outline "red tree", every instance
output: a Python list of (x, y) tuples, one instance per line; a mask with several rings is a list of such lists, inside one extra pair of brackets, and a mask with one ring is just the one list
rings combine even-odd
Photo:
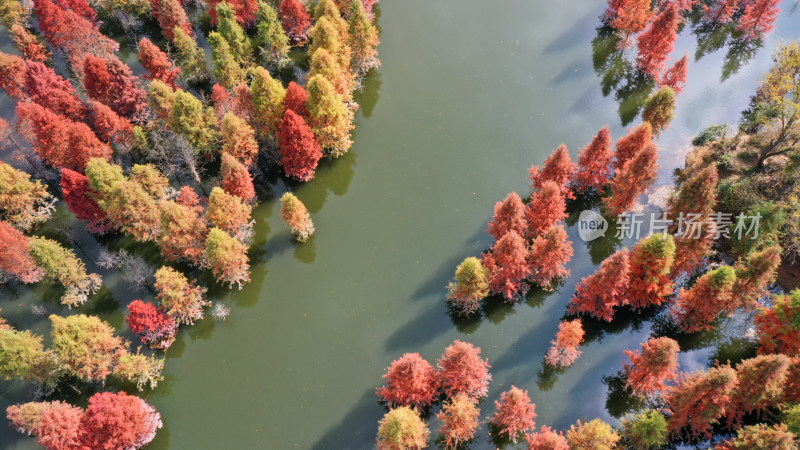
[(215, 115), (220, 122), (222, 120), (226, 113), (233, 111), (233, 98), (230, 92), (224, 87), (218, 83), (215, 83), (212, 87), (212, 91), (210, 97), (213, 104)]
[(743, 14), (739, 19), (738, 30), (744, 33), (746, 37), (753, 39), (761, 38), (774, 29), (774, 23), (780, 11), (778, 5), (781, 0), (755, 0), (748, 3)]
[(610, 179), (613, 173), (612, 164), (613, 153), (611, 147), (610, 127), (606, 126), (601, 128), (590, 144), (581, 150), (578, 160), (577, 169), (574, 175), (573, 180), (574, 189), (579, 193), (585, 193), (592, 190), (602, 194)]
[(566, 204), (563, 192), (555, 182), (551, 181), (545, 181), (540, 189), (536, 191), (531, 195), (529, 203), (525, 207), (525, 219), (522, 224), (527, 223), (527, 229), (524, 235), (528, 238), (534, 238), (542, 234), (568, 217), (566, 210)]
[(291, 81), (287, 87), (284, 99), (284, 106), (286, 111), (292, 110), (306, 121), (308, 118), (308, 112), (306, 108), (306, 103), (308, 95), (304, 87), (292, 81)]
[(165, 349), (169, 348), (174, 341), (178, 325), (172, 318), (149, 302), (146, 303), (140, 300), (135, 300), (128, 305), (129, 314), (125, 317), (130, 329), (140, 338), (141, 342), (153, 348)]
[(143, 67), (147, 70), (148, 74), (143, 78), (148, 79), (156, 79), (160, 80), (174, 89), (177, 89), (176, 80), (180, 73), (180, 69), (174, 66), (166, 54), (148, 39), (145, 37), (139, 41), (139, 51), (138, 55)]
[(443, 437), (443, 443), (446, 449), (455, 449), (463, 447), (466, 443), (473, 439), (475, 433), (479, 425), (480, 411), (473, 399), (462, 393), (460, 393), (443, 404), (441, 412), (436, 416), (441, 424), (440, 433)]
[(677, 376), (679, 345), (675, 340), (665, 337), (650, 339), (642, 344), (642, 352), (627, 350), (623, 353), (630, 359), (630, 364), (623, 362), (626, 378), (626, 386), (638, 395), (649, 395), (665, 390), (667, 382), (673, 381)]
[(101, 392), (93, 395), (89, 400), (89, 405), (81, 419), (80, 442), (89, 448), (97, 450), (114, 450), (124, 448), (138, 449), (148, 444), (155, 436), (157, 429), (161, 428), (162, 424), (160, 417), (154, 408), (138, 397), (122, 393)]
[(91, 108), (91, 117), (93, 125), (98, 137), (105, 142), (114, 142), (125, 146), (129, 145), (133, 137), (134, 128), (132, 123), (125, 118), (120, 116), (104, 104), (93, 100), (90, 102)]
[(711, 437), (711, 426), (731, 410), (731, 398), (738, 380), (736, 372), (729, 366), (720, 366), (701, 372), (681, 376), (677, 384), (668, 388), (664, 398), (670, 410), (668, 425), (671, 432), (677, 434), (685, 427), (690, 435), (698, 437)]
[(528, 228), (525, 217), (526, 211), (521, 199), (516, 192), (512, 192), (501, 202), (497, 202), (494, 207), (494, 214), (488, 225), (488, 231), (494, 237), (495, 241), (499, 241), (502, 237), (511, 231), (514, 231), (522, 237), (528, 234)]
[(33, 0), (34, 8), (40, 31), (46, 40), (54, 47), (64, 50), (70, 62), (76, 70), (80, 71), (84, 57), (90, 54), (100, 57), (111, 58), (120, 46), (117, 42), (101, 33), (95, 24), (69, 9), (63, 9), (49, 0)]
[(322, 150), (311, 129), (302, 117), (291, 110), (286, 110), (279, 129), (278, 139), (280, 145), (281, 163), (287, 176), (303, 181), (310, 181), (314, 176), (314, 172), (322, 155)]
[(175, 199), (176, 203), (189, 208), (193, 210), (199, 214), (203, 211), (203, 207), (200, 204), (200, 199), (196, 192), (192, 187), (188, 186), (182, 186), (177, 195)]
[(570, 272), (565, 266), (570, 260), (573, 254), (572, 242), (567, 240), (568, 236), (563, 226), (559, 225), (552, 227), (541, 236), (535, 238), (531, 246), (529, 258), (531, 271), (530, 280), (534, 283), (547, 289), (555, 279), (568, 276)]
[(24, 98), (24, 88), (26, 72), (26, 67), (25, 60), (16, 55), (12, 55), (0, 52), (0, 89), (2, 89), (12, 98), (19, 100)]
[(602, 320), (611, 321), (616, 307), (623, 305), (627, 302), (626, 297), (630, 271), (629, 251), (623, 248), (604, 260), (596, 272), (588, 277), (583, 278), (576, 288), (575, 294), (570, 301), (569, 314), (589, 315)]
[(722, 24), (730, 22), (734, 14), (738, 9), (740, 4), (740, 0), (718, 0), (715, 8), (708, 5), (702, 5), (704, 12), (703, 19), (704, 21), (718, 24)]
[(530, 287), (524, 282), (531, 274), (531, 268), (528, 262), (529, 251), (523, 238), (516, 231), (511, 230), (496, 242), (490, 252), (482, 254), (482, 263), (490, 273), (490, 291), (494, 294), (501, 294), (509, 301), (515, 301), (517, 297), (526, 293)]
[(632, 251), (630, 259), (630, 273), (627, 298), (630, 305), (634, 308), (642, 308), (652, 305), (659, 305), (663, 303), (666, 296), (673, 292), (673, 284), (669, 276), (674, 259), (675, 249), (674, 241), (671, 235), (664, 237), (658, 233), (639, 241)]
[(657, 147), (654, 143), (650, 143), (640, 151), (619, 170), (619, 168), (611, 184), (612, 195), (604, 200), (604, 205), (609, 214), (616, 216), (630, 210), (635, 204), (636, 200), (640, 195), (644, 194), (657, 177), (658, 161)]
[(565, 367), (571, 365), (582, 353), (579, 349), (579, 345), (583, 342), (584, 332), (580, 319), (576, 319), (571, 321), (562, 321), (559, 325), (559, 330), (556, 335), (556, 340), (551, 341), (551, 346), (545, 358), (547, 363), (554, 367)]
[(36, 437), (37, 444), (49, 450), (73, 450), (80, 447), (78, 440), (80, 429), (80, 421), (84, 411), (80, 408), (58, 400), (52, 402), (30, 403), (9, 406), (7, 410), (7, 416), (13, 427), (22, 432)]
[(151, 8), (153, 17), (157, 20), (161, 29), (162, 33), (168, 40), (173, 41), (175, 36), (174, 33), (175, 28), (181, 28), (187, 36), (192, 36), (194, 33), (185, 11), (179, 0), (150, 0)]
[(528, 450), (570, 450), (566, 437), (560, 432), (556, 432), (547, 426), (543, 426), (539, 432), (526, 435), (526, 439), (528, 446)]
[(690, 332), (704, 331), (712, 329), (711, 323), (721, 314), (728, 315), (732, 314), (736, 307), (733, 295), (733, 289), (736, 277), (733, 269), (729, 266), (722, 266), (701, 276), (691, 288), (687, 290), (681, 289), (677, 296), (671, 314), (674, 321), (683, 331)]
[(93, 23), (97, 21), (96, 13), (89, 4), (87, 0), (55, 0), (54, 3), (58, 6), (64, 9), (68, 9)]
[(742, 361), (736, 368), (738, 382), (732, 402), (735, 408), (734, 418), (729, 417), (729, 422), (740, 421), (742, 415), (754, 412), (763, 413), (772, 408), (776, 409), (784, 400), (784, 389), (788, 380), (792, 359), (785, 355), (761, 355)]
[(507, 391), (502, 393), (500, 399), (495, 402), (496, 413), (490, 418), (490, 422), (497, 428), (499, 434), (504, 434), (514, 442), (522, 436), (526, 432), (535, 428), (535, 424), (534, 420), (537, 415), (535, 412), (535, 404), (532, 403), (528, 395), (528, 391), (513, 386)]
[(545, 181), (552, 181), (557, 184), (567, 198), (573, 199), (575, 197), (568, 188), (568, 183), (572, 179), (574, 170), (574, 165), (569, 155), (567, 147), (562, 143), (552, 154), (547, 157), (542, 168), (533, 165), (529, 170), (529, 177), (532, 181), (531, 192), (541, 188)]
[(385, 375), (386, 385), (377, 389), (377, 394), (380, 399), (386, 402), (391, 406), (413, 406), (417, 408), (424, 408), (434, 402), (438, 392), (438, 384), (434, 368), (417, 353), (406, 353), (399, 359), (392, 362)]
[(0, 220), (0, 270), (24, 283), (32, 283), (40, 281), (44, 276), (44, 272), (38, 267), (29, 252), (29, 238), (4, 221)]
[(614, 14), (608, 18), (610, 26), (619, 31), (623, 37), (622, 46), (626, 48), (629, 46), (628, 38), (633, 34), (641, 32), (647, 25), (650, 21), (654, 13), (649, 0), (611, 0), (607, 14)]
[(280, 16), (283, 29), (289, 38), (296, 44), (305, 42), (308, 38), (308, 33), (311, 26), (311, 18), (308, 13), (304, 4), (298, 0), (282, 0), (278, 11)]
[(110, 229), (107, 216), (94, 199), (96, 194), (89, 186), (89, 178), (82, 174), (69, 169), (63, 169), (61, 175), (60, 186), (62, 190), (63, 198), (69, 209), (79, 220), (86, 222), (87, 228), (90, 232), (97, 233), (104, 233)]
[(758, 354), (779, 353), (790, 355), (797, 355), (800, 351), (800, 303), (800, 290), (796, 290), (787, 295), (777, 295), (772, 298), (772, 305), (768, 308), (762, 308), (755, 318), (755, 324), (759, 339)]
[(614, 165), (615, 169), (619, 170), (623, 168), (626, 162), (652, 142), (652, 127), (648, 122), (644, 122), (635, 128), (629, 130), (628, 134), (617, 141), (616, 145), (615, 160)]
[(751, 308), (757, 305), (757, 300), (767, 294), (766, 287), (777, 278), (777, 270), (781, 263), (781, 247), (776, 245), (757, 252), (751, 252), (746, 256), (744, 261), (740, 261), (735, 267), (736, 271), (736, 284), (734, 290), (734, 294), (736, 302), (740, 307)]
[(221, 167), (222, 185), (225, 192), (238, 197), (244, 201), (248, 202), (255, 198), (255, 190), (253, 184), (252, 178), (246, 166), (227, 153), (223, 153)]
[(217, 17), (216, 6), (223, 1), (231, 6), (235, 14), (236, 19), (238, 23), (245, 27), (248, 27), (255, 24), (258, 10), (258, 2), (255, 0), (209, 0), (207, 4), (212, 21), (212, 25), (216, 25), (217, 21)]
[(477, 401), (488, 394), (488, 385), (492, 378), (489, 372), (488, 360), (482, 360), (480, 356), (480, 348), (456, 339), (453, 344), (447, 347), (437, 363), (439, 385), (448, 397), (454, 397), (457, 393), (462, 393)]
[(24, 58), (33, 61), (46, 62), (51, 59), (52, 55), (45, 45), (41, 42), (39, 38), (30, 31), (24, 26), (16, 22), (9, 30), (13, 41), (22, 54)]
[(136, 118), (146, 107), (146, 93), (138, 85), (138, 77), (134, 76), (127, 65), (115, 57), (107, 61), (88, 54), (82, 65), (84, 74), (83, 85), (89, 97), (107, 105), (118, 114), (130, 119)]
[(72, 169), (78, 171), (82, 171), (89, 160), (94, 157), (109, 159), (112, 153), (110, 147), (100, 141), (86, 124), (79, 122), (73, 122), (35, 103), (18, 103), (17, 108), (17, 114), (24, 124), (24, 133), (29, 140), (35, 152), (47, 162), (55, 167)]
[(670, 3), (663, 10), (651, 23), (648, 29), (639, 36), (637, 41), (638, 55), (636, 62), (637, 68), (657, 80), (667, 58), (673, 49), (674, 43), (677, 36), (677, 29), (680, 22), (680, 15), (677, 7), (674, 3)]
[(85, 104), (81, 101), (76, 90), (71, 83), (58, 75), (52, 69), (37, 61), (26, 61), (25, 94), (34, 102), (50, 109), (55, 112), (66, 116), (72, 120), (79, 121), (83, 120), (87, 111)]
[(672, 88), (676, 94), (682, 93), (688, 77), (688, 56), (686, 56), (675, 62), (675, 64), (665, 72), (661, 78), (660, 85)]

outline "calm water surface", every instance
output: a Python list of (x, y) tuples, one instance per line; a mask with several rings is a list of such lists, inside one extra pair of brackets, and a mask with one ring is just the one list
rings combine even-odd
[[(455, 323), (445, 311), (445, 287), (459, 261), (491, 245), (485, 229), (494, 204), (512, 190), (527, 195), (527, 167), (540, 163), (559, 143), (566, 143), (574, 157), (602, 125), (610, 124), (614, 140), (624, 133), (614, 93), (604, 98), (593, 64), (592, 42), (604, 2), (581, 0), (567, 3), (511, 0), (498, 4), (471, 0), (384, 0), (380, 5), (382, 68), (366, 82), (352, 151), (339, 160), (323, 164), (312, 183), (291, 187), (310, 210), (318, 231), (310, 242), (297, 246), (280, 222), (277, 198), (288, 188), (280, 180), (263, 187), (263, 200), (254, 212), (257, 235), (252, 250), (252, 282), (239, 292), (211, 289), (211, 297), (232, 307), (227, 322), (204, 321), (183, 331), (167, 356), (164, 382), (146, 397), (162, 414), (165, 426), (149, 448), (368, 448), (373, 445), (377, 423), (385, 411), (373, 395), (389, 362), (407, 352), (419, 352), (432, 363), (455, 338), (480, 345), (494, 375), (488, 400), (481, 405), (485, 418), (493, 412), (492, 401), (513, 384), (528, 390), (538, 413), (537, 424), (565, 428), (578, 419), (600, 417), (613, 423), (629, 404), (609, 391), (625, 351), (648, 339), (652, 322), (623, 317), (604, 328), (587, 324), (589, 341), (575, 365), (559, 373), (544, 369), (543, 359), (575, 284), (620, 244), (606, 239), (587, 248), (572, 225), (569, 231), (575, 246), (571, 275), (555, 293), (533, 292), (524, 303), (488, 305), (477, 320)], [(754, 58), (721, 83), (726, 50), (716, 51), (689, 65), (689, 85), (679, 98), (674, 126), (661, 138), (661, 184), (669, 183), (671, 170), (681, 165), (691, 137), (710, 124), (735, 120), (769, 62), (770, 50), (777, 42), (798, 37), (798, 14), (782, 13), (777, 29)], [(30, 304), (43, 297), (50, 312), (57, 312), (57, 290), (39, 287), (32, 291), (2, 291), (4, 314), (15, 324), (48, 333), (46, 319), (30, 320)], [(103, 271), (107, 286), (85, 309), (123, 328), (122, 307), (135, 298), (152, 299), (152, 293), (136, 294), (126, 288), (115, 272)], [(681, 367), (691, 371), (728, 352), (737, 353), (737, 344), (711, 335), (682, 340)], [(27, 388), (18, 383), (0, 383), (0, 406), (30, 399)], [(0, 424), (0, 447), (14, 449), (34, 448), (33, 441)], [(75, 246), (81, 256), (94, 261), (101, 244), (81, 232)], [(686, 31), (680, 37), (676, 55), (695, 54), (695, 38)], [(484, 426), (472, 448), (493, 448)], [(102, 239), (109, 249), (131, 244), (125, 238)], [(147, 247), (138, 250), (155, 265), (159, 261)]]

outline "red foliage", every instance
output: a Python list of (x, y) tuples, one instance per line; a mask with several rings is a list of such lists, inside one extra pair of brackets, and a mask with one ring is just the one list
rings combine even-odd
[(529, 278), (532, 282), (546, 288), (557, 278), (565, 277), (569, 275), (570, 271), (564, 267), (570, 260), (573, 254), (572, 242), (567, 240), (568, 238), (566, 231), (563, 226), (557, 225), (550, 228), (542, 235), (535, 238), (531, 246), (529, 258), (531, 270), (531, 274)]
[(87, 228), (90, 232), (97, 233), (103, 233), (111, 229), (106, 214), (100, 207), (94, 199), (95, 193), (89, 186), (89, 178), (82, 174), (69, 169), (63, 169), (61, 175), (60, 186), (62, 190), (63, 198), (69, 209), (79, 220), (86, 222)]
[[(73, 450), (81, 447), (77, 441), (80, 429), (80, 420), (83, 414), (82, 409), (60, 401), (54, 401), (30, 404), (8, 406), (7, 414), (12, 426), (24, 433), (35, 436), (37, 444), (49, 450)], [(32, 412), (29, 407), (35, 405), (36, 411)]]
[(232, 101), (232, 110), (236, 115), (245, 119), (251, 127), (253, 124), (253, 118), (255, 114), (252, 101), (252, 94), (249, 87), (246, 83), (242, 82), (234, 89)]
[(255, 191), (252, 178), (246, 166), (227, 153), (223, 153), (221, 169), (222, 181), (222, 186), (225, 192), (238, 197), (247, 203), (255, 197)]
[(12, 98), (19, 100), (24, 98), (23, 90), (25, 81), (26, 69), (25, 61), (18, 56), (0, 52), (0, 89), (2, 89)]
[(514, 442), (524, 433), (535, 428), (535, 424), (534, 420), (537, 415), (535, 412), (535, 405), (531, 401), (526, 390), (522, 390), (513, 385), (508, 391), (502, 393), (500, 399), (495, 401), (496, 413), (490, 418), (490, 422), (497, 427), (499, 434), (504, 434)]
[(674, 303), (674, 307), (670, 312), (674, 321), (679, 328), (686, 332), (708, 331), (712, 329), (712, 322), (720, 315), (731, 315), (737, 306), (733, 294), (733, 289), (735, 281), (735, 275), (733, 269), (728, 266), (724, 266), (708, 272), (700, 277), (690, 289), (686, 290), (681, 289)]
[(91, 101), (91, 117), (94, 128), (98, 137), (105, 142), (115, 142), (123, 145), (127, 145), (132, 141), (134, 128), (132, 123), (125, 118), (120, 116), (104, 104), (96, 101)]
[(153, 348), (168, 349), (174, 341), (178, 326), (176, 322), (159, 308), (155, 307), (152, 303), (139, 300), (135, 300), (128, 305), (129, 314), (125, 317), (130, 329), (140, 338), (141, 342)]
[(139, 51), (138, 55), (143, 67), (147, 70), (148, 74), (143, 78), (148, 79), (158, 79), (174, 89), (178, 88), (175, 82), (179, 75), (180, 69), (174, 66), (166, 54), (148, 39), (145, 37), (139, 41)]
[(463, 393), (475, 400), (485, 397), (488, 393), (488, 386), (491, 378), (488, 361), (480, 358), (480, 348), (456, 339), (453, 344), (447, 347), (437, 363), (439, 385), (448, 397), (453, 397), (459, 393)]
[(82, 62), (86, 55), (92, 54), (96, 56), (107, 57), (112, 57), (119, 47), (117, 42), (101, 33), (95, 24), (73, 11), (59, 7), (50, 0), (33, 0), (34, 7), (40, 31), (46, 40), (54, 47), (63, 49), (72, 64), (76, 69), (80, 70)]
[(606, 126), (601, 128), (590, 144), (581, 150), (578, 159), (577, 168), (572, 181), (576, 192), (581, 193), (585, 193), (592, 190), (602, 194), (610, 179), (613, 173), (612, 163), (613, 153), (611, 147), (610, 127)]
[(155, 436), (157, 429), (162, 427), (160, 416), (154, 408), (138, 397), (129, 395), (123, 392), (116, 393), (102, 392), (93, 395), (89, 400), (89, 405), (81, 419), (80, 441), (84, 445), (94, 450), (114, 450), (124, 448), (131, 448), (135, 449), (143, 447), (151, 441)]
[(256, 0), (209, 0), (207, 4), (212, 21), (212, 25), (216, 25), (217, 21), (217, 17), (216, 6), (223, 1), (231, 6), (235, 14), (236, 19), (238, 23), (245, 27), (249, 27), (255, 23), (258, 10), (258, 4)]
[(679, 236), (675, 238), (676, 250), (675, 260), (673, 270), (673, 278), (683, 273), (694, 274), (698, 269), (702, 267), (706, 257), (710, 254), (715, 234), (712, 228), (715, 224), (709, 221), (704, 221), (701, 226), (701, 233), (699, 239), (692, 236)]
[(134, 76), (128, 66), (117, 58), (106, 60), (88, 54), (83, 63), (83, 69), (84, 75), (83, 84), (88, 96), (94, 100), (104, 103), (119, 115), (131, 119), (136, 118), (146, 107), (146, 93), (138, 85), (138, 77)]
[(563, 434), (563, 433), (554, 431), (549, 426), (542, 426), (540, 433), (533, 433), (526, 435), (526, 439), (528, 446), (528, 450), (570, 450), (567, 440)]
[(523, 236), (528, 235), (528, 228), (525, 217), (526, 211), (521, 199), (516, 192), (512, 192), (501, 202), (497, 202), (494, 207), (494, 214), (492, 219), (488, 225), (488, 231), (494, 237), (495, 241), (499, 240), (505, 235), (511, 231), (515, 231), (518, 235)]
[(738, 384), (733, 399), (733, 403), (736, 412), (729, 418), (729, 422), (735, 422), (740, 421), (742, 415), (754, 412), (763, 413), (772, 408), (776, 409), (784, 400), (784, 390), (788, 380), (792, 359), (785, 355), (762, 355), (742, 361), (737, 367)]
[(642, 352), (627, 350), (623, 353), (630, 358), (630, 364), (623, 363), (626, 376), (626, 384), (632, 391), (638, 395), (654, 394), (666, 388), (666, 383), (674, 380), (677, 376), (679, 345), (675, 340), (665, 337), (650, 339), (642, 344)]
[(625, 37), (640, 32), (645, 28), (652, 18), (653, 12), (650, 0), (611, 0), (609, 3), (609, 9), (606, 14), (609, 14), (609, 18), (614, 18), (610, 21), (610, 25), (617, 30), (621, 31)]
[(311, 18), (308, 13), (304, 4), (299, 0), (282, 0), (278, 11), (280, 16), (283, 29), (289, 38), (295, 43), (302, 43), (308, 38), (308, 34), (311, 23)]
[(189, 37), (194, 34), (191, 24), (181, 3), (177, 0), (150, 0), (151, 8), (153, 17), (157, 20), (161, 29), (163, 35), (170, 41), (174, 41), (174, 30), (176, 27), (181, 28)]
[(284, 100), (284, 106), (286, 111), (290, 110), (307, 120), (308, 116), (308, 112), (306, 108), (306, 103), (308, 95), (304, 87), (291, 80), (286, 90), (286, 94)]
[(778, 295), (773, 297), (773, 303), (771, 307), (761, 309), (759, 314), (754, 318), (759, 340), (758, 354), (781, 353), (793, 356), (800, 353), (800, 307), (800, 291), (796, 290), (788, 295)]
[(523, 223), (527, 223), (528, 228), (525, 234), (527, 238), (535, 238), (568, 217), (566, 210), (566, 203), (563, 193), (557, 184), (552, 181), (545, 181), (540, 189), (536, 191), (531, 195), (529, 203), (525, 207), (525, 219)]
[(399, 359), (392, 362), (385, 375), (386, 385), (378, 388), (376, 392), (379, 398), (393, 407), (398, 406), (412, 406), (418, 408), (424, 408), (435, 401), (438, 391), (438, 384), (434, 368), (417, 353), (406, 353)]
[(552, 154), (547, 157), (542, 168), (533, 165), (529, 170), (529, 178), (532, 180), (531, 193), (541, 188), (545, 181), (552, 181), (556, 183), (562, 191), (565, 197), (571, 199), (576, 198), (568, 188), (568, 183), (572, 179), (574, 170), (574, 165), (569, 155), (567, 147), (562, 143)]
[(279, 130), (278, 138), (280, 145), (281, 163), (284, 168), (286, 175), (301, 181), (310, 181), (314, 176), (314, 172), (322, 155), (321, 148), (312, 131), (303, 118), (291, 110), (287, 110), (281, 123)]
[(611, 185), (612, 189), (612, 195), (604, 200), (605, 207), (609, 214), (616, 216), (630, 210), (635, 204), (636, 200), (640, 195), (644, 194), (657, 177), (658, 162), (658, 155), (655, 143), (650, 143), (637, 153), (622, 168), (617, 170)]
[(638, 69), (657, 80), (667, 58), (673, 49), (675, 40), (677, 36), (677, 29), (680, 22), (680, 16), (677, 5), (670, 3), (656, 17), (651, 23), (648, 29), (639, 36), (637, 41), (638, 55), (636, 63)]
[(596, 272), (588, 277), (583, 278), (576, 288), (575, 294), (570, 301), (569, 314), (589, 315), (601, 320), (612, 321), (615, 308), (625, 304), (630, 270), (629, 251), (623, 248), (604, 260)]
[(494, 294), (501, 294), (509, 301), (516, 301), (517, 297), (525, 294), (530, 287), (524, 282), (531, 274), (531, 268), (528, 263), (529, 250), (526, 245), (524, 240), (516, 231), (511, 230), (496, 242), (490, 252), (482, 254), (482, 263), (490, 273), (490, 291)]
[(233, 99), (230, 93), (227, 89), (218, 83), (215, 83), (212, 87), (212, 91), (210, 97), (213, 104), (215, 115), (220, 122), (225, 114), (233, 110)]
[(582, 342), (585, 334), (580, 319), (575, 319), (571, 321), (562, 321), (559, 325), (559, 330), (556, 335), (556, 340), (551, 341), (551, 347), (545, 358), (547, 363), (554, 367), (565, 367), (571, 365), (583, 353), (579, 350), (579, 346)]
[(723, 24), (731, 21), (732, 17), (739, 7), (740, 3), (740, 0), (717, 0), (718, 3), (714, 9), (708, 5), (702, 5), (704, 11), (703, 20), (710, 23)]
[(67, 168), (79, 171), (84, 169), (89, 159), (94, 157), (109, 159), (112, 153), (110, 147), (100, 141), (86, 124), (79, 122), (73, 122), (35, 103), (18, 103), (17, 108), (17, 114), (24, 124), (24, 133), (29, 140), (35, 152), (48, 163), (59, 168)]
[(781, 247), (776, 245), (757, 252), (752, 252), (747, 255), (744, 261), (740, 261), (735, 267), (737, 276), (736, 285), (734, 289), (734, 295), (736, 299), (736, 303), (741, 307), (750, 308), (757, 305), (757, 300), (767, 294), (766, 288), (768, 284), (774, 281), (777, 276), (777, 270), (781, 263)]
[(681, 376), (677, 384), (668, 388), (664, 398), (671, 412), (668, 423), (670, 432), (677, 434), (686, 427), (689, 434), (696, 437), (711, 437), (711, 426), (731, 410), (731, 397), (738, 381), (736, 372), (729, 366), (712, 367), (707, 371)]
[(614, 167), (618, 170), (623, 168), (626, 162), (652, 142), (653, 133), (652, 132), (652, 127), (648, 122), (644, 122), (635, 128), (629, 130), (628, 134), (617, 141), (616, 146), (615, 160)]
[(70, 10), (93, 23), (97, 21), (96, 13), (89, 4), (87, 0), (55, 0), (54, 3), (61, 8)]
[(742, 16), (739, 19), (738, 30), (744, 33), (746, 37), (753, 39), (761, 38), (774, 29), (774, 23), (780, 11), (778, 5), (781, 0), (754, 0), (747, 5)]
[(199, 214), (203, 211), (203, 207), (200, 204), (200, 199), (196, 192), (192, 187), (188, 186), (182, 186), (177, 195), (175, 199), (176, 203), (189, 208), (193, 210)]
[(15, 23), (10, 29), (12, 39), (17, 47), (25, 58), (32, 61), (46, 62), (53, 56), (43, 43), (30, 31), (19, 23)]
[(686, 56), (675, 62), (675, 64), (665, 72), (661, 78), (660, 84), (663, 86), (667, 86), (673, 89), (677, 95), (678, 94), (682, 93), (688, 76), (688, 56)]
[(674, 259), (674, 245), (671, 236), (664, 238), (659, 235), (654, 235), (648, 238), (640, 240), (633, 249), (630, 259), (630, 271), (627, 300), (634, 309), (642, 308), (652, 305), (659, 305), (663, 303), (667, 295), (671, 294), (674, 286), (669, 276)]
[(0, 270), (24, 283), (32, 283), (40, 281), (44, 275), (43, 271), (38, 267), (29, 253), (29, 238), (4, 221), (0, 220)]
[(48, 108), (57, 113), (66, 116), (72, 120), (79, 121), (83, 120), (87, 112), (85, 104), (81, 101), (76, 90), (71, 83), (58, 75), (52, 69), (37, 61), (26, 61), (25, 94), (34, 102)]

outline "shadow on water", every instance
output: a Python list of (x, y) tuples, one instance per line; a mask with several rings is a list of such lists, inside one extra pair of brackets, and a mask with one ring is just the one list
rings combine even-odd
[(382, 408), (377, 404), (374, 390), (366, 390), (355, 406), (351, 409), (343, 420), (331, 427), (310, 447), (315, 450), (350, 448), (369, 447), (369, 443), (373, 443), (376, 425), (373, 420), (380, 415), (378, 413)]
[(442, 319), (446, 316), (447, 307), (444, 301), (433, 302), (415, 318), (407, 322), (388, 337), (383, 347), (389, 352), (395, 353), (399, 350), (403, 350), (419, 348), (429, 341), (448, 331), (448, 328)]
[(627, 414), (638, 410), (644, 408), (647, 402), (644, 398), (636, 395), (627, 387), (625, 374), (622, 370), (612, 375), (607, 375), (602, 377), (602, 383), (607, 386), (608, 391), (606, 401), (606, 409), (610, 415), (618, 419), (622, 418)]

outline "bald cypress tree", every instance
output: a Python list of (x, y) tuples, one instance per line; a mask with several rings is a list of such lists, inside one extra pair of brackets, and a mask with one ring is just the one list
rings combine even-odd
[(353, 114), (347, 107), (342, 97), (336, 91), (333, 85), (326, 79), (320, 75), (315, 75), (308, 81), (308, 93), (307, 108), (309, 113), (310, 125), (320, 144), (331, 156), (337, 157), (342, 155), (348, 151), (352, 145), (350, 133), (353, 128), (352, 119)]

